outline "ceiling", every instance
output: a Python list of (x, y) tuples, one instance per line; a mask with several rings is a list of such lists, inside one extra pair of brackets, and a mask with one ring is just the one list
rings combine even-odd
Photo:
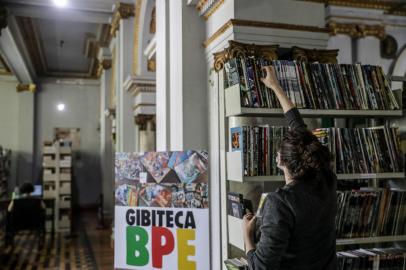
[(87, 78), (95, 78), (97, 71), (97, 58), (98, 42), (104, 42), (109, 30), (109, 20), (112, 14), (112, 7), (116, 0), (68, 0), (68, 5), (64, 8), (59, 8), (55, 6), (51, 0), (3, 0), (12, 15), (14, 15), (25, 47), (38, 77), (64, 77)]

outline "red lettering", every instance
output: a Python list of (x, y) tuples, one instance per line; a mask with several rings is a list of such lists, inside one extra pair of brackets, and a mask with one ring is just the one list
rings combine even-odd
[[(152, 227), (152, 263), (154, 268), (162, 268), (163, 260), (163, 256), (170, 254), (174, 249), (174, 238), (172, 233), (169, 229), (162, 227)], [(165, 240), (163, 244), (162, 242), (163, 238)]]

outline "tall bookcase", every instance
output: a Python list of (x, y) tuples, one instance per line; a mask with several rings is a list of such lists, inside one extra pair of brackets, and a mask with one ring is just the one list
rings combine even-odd
[[(0, 200), (4, 199), (8, 199), (8, 184), (10, 176), (11, 162), (11, 150), (4, 149), (1, 145), (0, 147)], [(5, 243), (5, 226), (7, 211), (7, 207), (5, 204), (0, 211), (0, 247), (2, 247)]]
[[(44, 198), (53, 198), (55, 202), (54, 222), (56, 230), (60, 232), (70, 232), (71, 228), (71, 204), (72, 170), (72, 151), (71, 142), (67, 141), (57, 141), (55, 142), (44, 142), (43, 149), (43, 176)], [(47, 223), (47, 229), (49, 229), (51, 224)]]
[[(242, 220), (227, 214), (227, 191), (243, 193), (244, 197), (253, 201), (254, 206), (258, 205), (261, 192), (269, 192), (284, 184), (284, 176), (244, 176), (241, 152), (232, 152), (229, 134), (230, 128), (239, 126), (269, 124), (275, 126), (284, 125), (282, 109), (260, 108), (247, 108), (241, 106), (240, 95), (240, 85), (236, 85), (226, 88), (224, 83), (225, 77), (224, 64), (229, 60), (237, 56), (244, 57), (254, 54), (272, 60), (276, 60), (278, 48), (274, 45), (267, 46), (263, 45), (250, 45), (229, 41), (229, 46), (223, 51), (214, 54), (214, 69), (218, 72), (219, 102), (218, 106), (220, 138), (219, 144), (220, 148), (220, 166), (222, 218), (224, 224), (222, 226), (222, 248), (228, 253), (224, 256), (229, 258), (242, 256), (244, 248), (242, 225)], [(298, 109), (310, 129), (321, 127), (322, 118), (334, 119), (336, 123), (341, 124), (347, 119), (357, 118), (367, 121), (370, 127), (375, 125), (375, 119), (380, 119), (386, 124), (390, 124), (391, 119), (401, 118), (403, 114), (401, 103), (401, 91), (397, 91), (395, 95), (400, 106), (400, 110), (332, 110)], [(337, 50), (310, 50), (294, 47), (291, 55), (295, 60), (312, 62), (317, 61), (323, 63), (337, 63)], [(389, 172), (387, 173), (351, 174), (337, 174), (338, 181), (347, 180), (369, 179), (371, 187), (376, 187), (379, 181), (393, 180), (404, 181), (405, 177), (405, 172)], [(337, 239), (337, 246), (358, 245), (406, 241), (406, 235)], [(404, 80), (404, 78), (396, 78), (396, 80)]]

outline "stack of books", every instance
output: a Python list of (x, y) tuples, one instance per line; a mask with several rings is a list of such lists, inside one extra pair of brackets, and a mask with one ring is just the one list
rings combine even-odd
[(350, 238), (401, 235), (406, 234), (406, 190), (374, 189), (367, 189), (347, 191), (337, 191), (337, 202), (336, 231), (337, 238)]
[(375, 248), (373, 249), (361, 249), (349, 251), (337, 252), (338, 265), (337, 269), (354, 270), (358, 270), (391, 269), (406, 269), (406, 250), (402, 249), (392, 248)]
[(241, 98), (241, 106), (253, 108), (277, 108), (281, 107), (272, 90), (267, 88), (259, 79), (264, 75), (261, 67), (271, 65), (275, 67), (277, 77), (285, 93), (298, 108), (315, 109), (358, 110), (399, 110), (399, 105), (391, 90), (389, 82), (380, 66), (353, 64), (332, 64), (312, 63), (284, 60), (277, 60), (271, 61), (261, 58), (250, 57), (242, 58), (232, 58), (225, 65), (225, 87), (230, 87), (239, 83)]
[(316, 129), (313, 132), (323, 145), (327, 146), (335, 158), (335, 162), (336, 172), (341, 174), (360, 173), (372, 173), (395, 172), (400, 172), (402, 168), (399, 133), (397, 128), (389, 128), (385, 126), (357, 129), (345, 128), (328, 128)]

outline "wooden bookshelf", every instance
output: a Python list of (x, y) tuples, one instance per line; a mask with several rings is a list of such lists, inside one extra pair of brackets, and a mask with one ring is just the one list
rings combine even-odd
[[(228, 117), (236, 116), (241, 117), (283, 117), (283, 110), (279, 108), (274, 109), (270, 108), (251, 108), (241, 107), (240, 98), (240, 85), (237, 84), (233, 86), (225, 89), (226, 115)], [(303, 117), (309, 118), (332, 117), (337, 118), (356, 117), (379, 118), (397, 118), (403, 116), (403, 109), (395, 110), (343, 110), (311, 109), (299, 109), (299, 111)]]
[(394, 242), (399, 242), (406, 241), (406, 235), (400, 235), (398, 236), (383, 236), (375, 237), (355, 238), (341, 239), (337, 239), (336, 244), (339, 245), (346, 245), (365, 244), (377, 243)]

